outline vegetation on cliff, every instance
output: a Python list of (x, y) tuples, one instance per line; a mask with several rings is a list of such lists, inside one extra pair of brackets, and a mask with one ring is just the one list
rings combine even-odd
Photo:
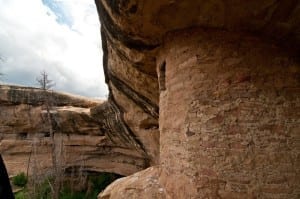
[[(58, 195), (59, 199), (95, 199), (99, 193), (105, 189), (108, 185), (121, 176), (117, 174), (109, 173), (99, 173), (97, 174), (93, 173), (86, 176), (83, 180), (82, 176), (78, 176), (71, 178), (67, 178), (62, 184), (61, 190)], [(52, 199), (52, 194), (51, 192), (52, 188), (53, 178), (45, 178), (44, 181), (37, 186), (35, 195), (33, 197), (33, 188), (31, 184), (25, 185), (21, 191), (15, 193), (15, 199)], [(18, 176), (18, 183), (19, 185), (23, 184), (23, 180), (20, 181)], [(75, 182), (77, 186), (74, 186)], [(77, 185), (82, 184), (79, 186)], [(20, 176), (22, 175), (17, 175)]]

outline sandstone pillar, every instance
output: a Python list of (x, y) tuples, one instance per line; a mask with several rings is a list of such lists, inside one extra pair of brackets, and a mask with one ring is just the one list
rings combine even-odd
[(160, 89), (160, 114), (159, 118), (160, 138), (160, 160), (162, 171), (159, 181), (165, 186), (168, 198), (299, 198), (300, 144), (300, 65), (290, 54), (272, 43), (252, 36), (212, 30), (205, 31), (193, 29), (174, 33), (168, 35), (158, 62), (158, 66)]

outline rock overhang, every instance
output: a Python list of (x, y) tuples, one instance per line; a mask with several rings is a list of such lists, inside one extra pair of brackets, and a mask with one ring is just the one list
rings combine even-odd
[[(183, 124), (179, 127), (171, 130), (161, 125), (166, 121), (161, 121), (161, 116), (166, 115), (164, 120), (168, 120), (170, 126), (178, 124), (185, 119), (180, 117), (184, 112), (176, 103), (182, 98), (189, 98), (184, 93), (192, 88), (181, 86), (188, 82), (192, 85), (191, 80), (181, 78), (185, 75), (189, 78), (200, 79), (196, 74), (189, 71), (183, 71), (171, 74), (170, 71), (187, 62), (194, 64), (195, 71), (203, 66), (214, 68), (228, 64), (221, 61), (212, 66), (199, 64), (202, 58), (201, 51), (205, 46), (199, 47), (200, 51), (188, 53), (192, 48), (197, 49), (194, 44), (199, 43), (210, 45), (204, 41), (197, 41), (203, 38), (212, 43), (221, 51), (220, 55), (226, 55), (226, 46), (238, 51), (229, 56), (233, 58), (228, 61), (238, 68), (245, 65), (254, 64), (249, 69), (268, 76), (264, 67), (268, 67), (282, 65), (281, 69), (286, 71), (282, 74), (276, 73), (267, 78), (265, 87), (270, 85), (270, 89), (284, 89), (276, 92), (280, 95), (289, 94), (292, 102), (299, 94), (297, 88), (293, 94), (283, 88), (276, 88), (280, 85), (283, 74), (288, 74), (290, 86), (298, 87), (299, 83), (299, 52), (300, 48), (300, 2), (296, 0), (288, 1), (264, 0), (243, 1), (235, 0), (202, 0), (196, 1), (186, 0), (182, 1), (174, 0), (151, 1), (147, 0), (95, 0), (102, 26), (101, 28), (104, 56), (103, 60), (106, 78), (110, 91), (110, 100), (119, 105), (124, 117), (122, 122), (128, 126), (149, 152), (149, 146), (142, 136), (148, 132), (143, 128), (138, 128), (139, 120), (134, 116), (142, 110), (141, 104), (129, 97), (122, 97), (130, 95), (128, 91), (117, 84), (123, 82), (138, 96), (142, 96), (152, 100), (153, 104), (158, 107), (159, 119), (156, 124), (159, 129), (156, 134), (159, 140), (155, 146), (161, 148), (148, 157), (155, 160), (149, 165), (160, 164), (158, 168), (163, 170), (156, 176), (147, 173), (142, 177), (158, 180), (167, 190), (161, 198), (183, 198), (189, 196), (200, 198), (207, 193), (206, 197), (220, 194), (226, 198), (250, 198), (258, 194), (277, 194), (266, 191), (246, 194), (242, 193), (236, 193), (232, 190), (214, 192), (214, 187), (220, 188), (225, 181), (229, 182), (235, 179), (214, 179), (209, 175), (214, 175), (220, 171), (198, 169), (194, 176), (189, 172), (192, 168), (201, 167), (201, 163), (196, 166), (191, 166), (190, 161), (201, 161), (201, 158), (191, 158), (192, 154), (190, 150), (195, 148), (195, 157), (200, 154), (199, 148), (202, 138), (186, 148), (182, 147), (190, 139), (183, 136), (192, 136), (202, 132), (187, 131), (187, 133), (179, 133), (179, 129), (184, 128)], [(105, 198), (114, 198), (118, 189), (127, 188), (127, 184), (131, 179), (125, 180), (116, 184), (107, 189), (107, 193), (98, 196)], [(245, 48), (251, 48), (253, 62), (250, 61), (240, 65), (234, 56), (245, 51)], [(136, 191), (125, 191), (122, 197), (143, 198), (154, 198), (144, 189)], [(245, 73), (232, 75), (232, 77), (241, 76), (235, 81), (249, 82), (264, 82), (263, 78), (259, 77), (251, 79)], [(215, 55), (212, 60), (218, 57), (216, 50), (210, 46), (203, 54), (209, 56)], [(177, 161), (183, 162), (181, 156), (188, 159), (186, 163), (182, 163), (183, 167), (178, 167), (173, 163)], [(267, 54), (268, 60), (259, 59), (262, 54)], [(232, 88), (230, 77), (224, 84), (229, 84), (228, 88)], [(176, 50), (185, 53), (172, 57)], [(202, 188), (187, 184), (198, 182)], [(185, 43), (190, 37), (192, 41), (189, 47)], [(135, 74), (127, 68), (133, 68), (138, 75), (126, 76)], [(137, 179), (137, 183), (147, 186), (147, 184)], [(176, 78), (183, 79), (175, 86)], [(250, 95), (247, 90), (241, 89), (242, 93)], [(169, 114), (181, 110), (182, 114)], [(209, 160), (209, 154), (202, 159)], [(185, 172), (190, 173), (185, 176), (180, 175)], [(175, 178), (170, 180), (171, 172)], [(152, 75), (152, 79), (143, 74)], [(210, 147), (216, 144), (208, 142)], [(205, 166), (209, 161), (201, 162)], [(183, 178), (181, 183), (175, 180)], [(272, 54), (277, 59), (270, 59)], [(154, 187), (153, 193), (159, 191)], [(176, 38), (180, 42), (171, 41)], [(210, 77), (217, 74), (211, 72)], [(296, 188), (290, 196), (294, 196)], [(239, 50), (240, 43), (244, 46)], [(151, 115), (144, 111), (152, 120)], [(195, 188), (195, 193), (189, 191)], [(266, 50), (261, 52), (259, 47)], [(226, 93), (226, 89), (219, 92)], [(122, 80), (117, 83), (115, 79)], [(237, 174), (232, 172), (233, 177)], [(221, 119), (217, 117), (216, 122)], [(293, 168), (292, 164), (287, 166)], [(288, 194), (283, 196), (289, 198)], [(169, 95), (173, 92), (174, 96)]]
[(217, 0), (184, 1), (168, 0), (155, 1), (145, 0), (140, 1), (134, 0), (116, 0), (112, 1), (106, 0), (96, 0), (101, 23), (106, 32), (129, 48), (140, 50), (150, 50), (160, 45), (164, 36), (169, 32), (194, 27), (220, 29), (230, 31), (235, 31), (250, 32), (256, 34), (263, 35), (298, 48), (300, 40), (300, 32), (299, 28), (300, 22), (300, 3), (296, 0), (287, 1), (265, 0), (242, 1), (234, 0), (227, 0), (223, 1)]

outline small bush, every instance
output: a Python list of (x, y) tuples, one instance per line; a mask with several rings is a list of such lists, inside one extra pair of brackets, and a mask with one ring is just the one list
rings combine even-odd
[(42, 183), (37, 186), (36, 199), (51, 199), (51, 187), (49, 183), (53, 183), (53, 179), (46, 177)]
[(14, 194), (15, 198), (16, 199), (31, 199), (28, 194), (28, 191), (25, 187), (24, 189)]
[(60, 194), (60, 199), (88, 199), (90, 198), (86, 197), (86, 193), (82, 192), (77, 192), (71, 193), (71, 191), (66, 189)]
[(27, 177), (24, 172), (21, 173), (13, 177), (12, 181), (14, 185), (18, 186), (23, 187), (27, 184), (28, 180)]
[(115, 174), (111, 173), (102, 173), (96, 176), (91, 176), (89, 179), (93, 185), (93, 188), (100, 192), (102, 191), (110, 184), (116, 179), (120, 177)]

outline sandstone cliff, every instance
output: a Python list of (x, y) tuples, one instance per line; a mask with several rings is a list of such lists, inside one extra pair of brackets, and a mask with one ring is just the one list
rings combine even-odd
[[(104, 52), (103, 62), (106, 79), (110, 92), (108, 101), (99, 103), (53, 93), (59, 103), (53, 112), (57, 125), (56, 131), (62, 138), (65, 149), (66, 167), (85, 165), (85, 170), (114, 172), (124, 175), (135, 174), (116, 181), (101, 194), (98, 198), (260, 198), (299, 198), (300, 186), (300, 137), (300, 64), (299, 60), (300, 40), (300, 2), (296, 0), (287, 1), (265, 0), (240, 1), (232, 0), (219, 1), (215, 0), (184, 1), (168, 0), (155, 1), (145, 0), (96, 0), (101, 25), (102, 45)], [(15, 167), (25, 170), (31, 153), (35, 150), (32, 143), (36, 142), (39, 148), (37, 156), (41, 168), (47, 168), (50, 163), (48, 132), (43, 120), (43, 110), (37, 89), (2, 86), (0, 90), (0, 130), (2, 138), (0, 146), (10, 173), (16, 173)]]
[[(107, 102), (97, 101), (81, 97), (55, 92), (51, 92), (52, 96), (55, 100), (55, 105), (51, 112), (54, 120), (55, 138), (58, 145), (62, 144), (63, 153), (62, 156), (63, 167), (67, 169), (73, 167), (82, 167), (85, 171), (107, 172), (111, 172), (123, 175), (129, 175), (147, 167), (149, 160), (143, 156), (144, 152), (139, 148), (132, 143), (128, 143), (123, 140), (117, 140), (112, 136), (124, 138), (124, 135), (118, 135), (119, 131), (114, 131), (114, 135), (108, 134), (110, 125), (115, 128), (123, 128), (120, 125), (116, 127), (113, 122), (113, 118), (110, 120), (101, 120), (99, 115), (105, 115), (109, 119), (111, 108), (106, 106)], [(51, 165), (51, 141), (49, 131), (45, 117), (45, 113), (41, 96), (42, 92), (41, 89), (16, 86), (0, 85), (0, 151), (6, 163), (9, 175), (14, 175), (22, 171), (26, 172), (29, 165), (29, 173), (33, 172), (33, 166), (38, 167), (35, 171), (42, 175)], [(98, 117), (94, 118), (91, 112)]]
[[(158, 165), (153, 168), (115, 182), (102, 193), (98, 198), (298, 198), (300, 189), (299, 163), (300, 129), (299, 113), (300, 95), (300, 2), (296, 0), (288, 1), (265, 0), (241, 1), (219, 1), (211, 0), (189, 1), (164, 0), (158, 1), (138, 0), (96, 0), (101, 26), (102, 44), (104, 52), (103, 64), (110, 95), (106, 105), (110, 110), (110, 118), (117, 118), (113, 125), (120, 124), (122, 129), (110, 126), (110, 135), (120, 131), (125, 138), (114, 138), (128, 141), (129, 145), (134, 144), (149, 161), (149, 166)], [(106, 113), (99, 118), (109, 120)]]

